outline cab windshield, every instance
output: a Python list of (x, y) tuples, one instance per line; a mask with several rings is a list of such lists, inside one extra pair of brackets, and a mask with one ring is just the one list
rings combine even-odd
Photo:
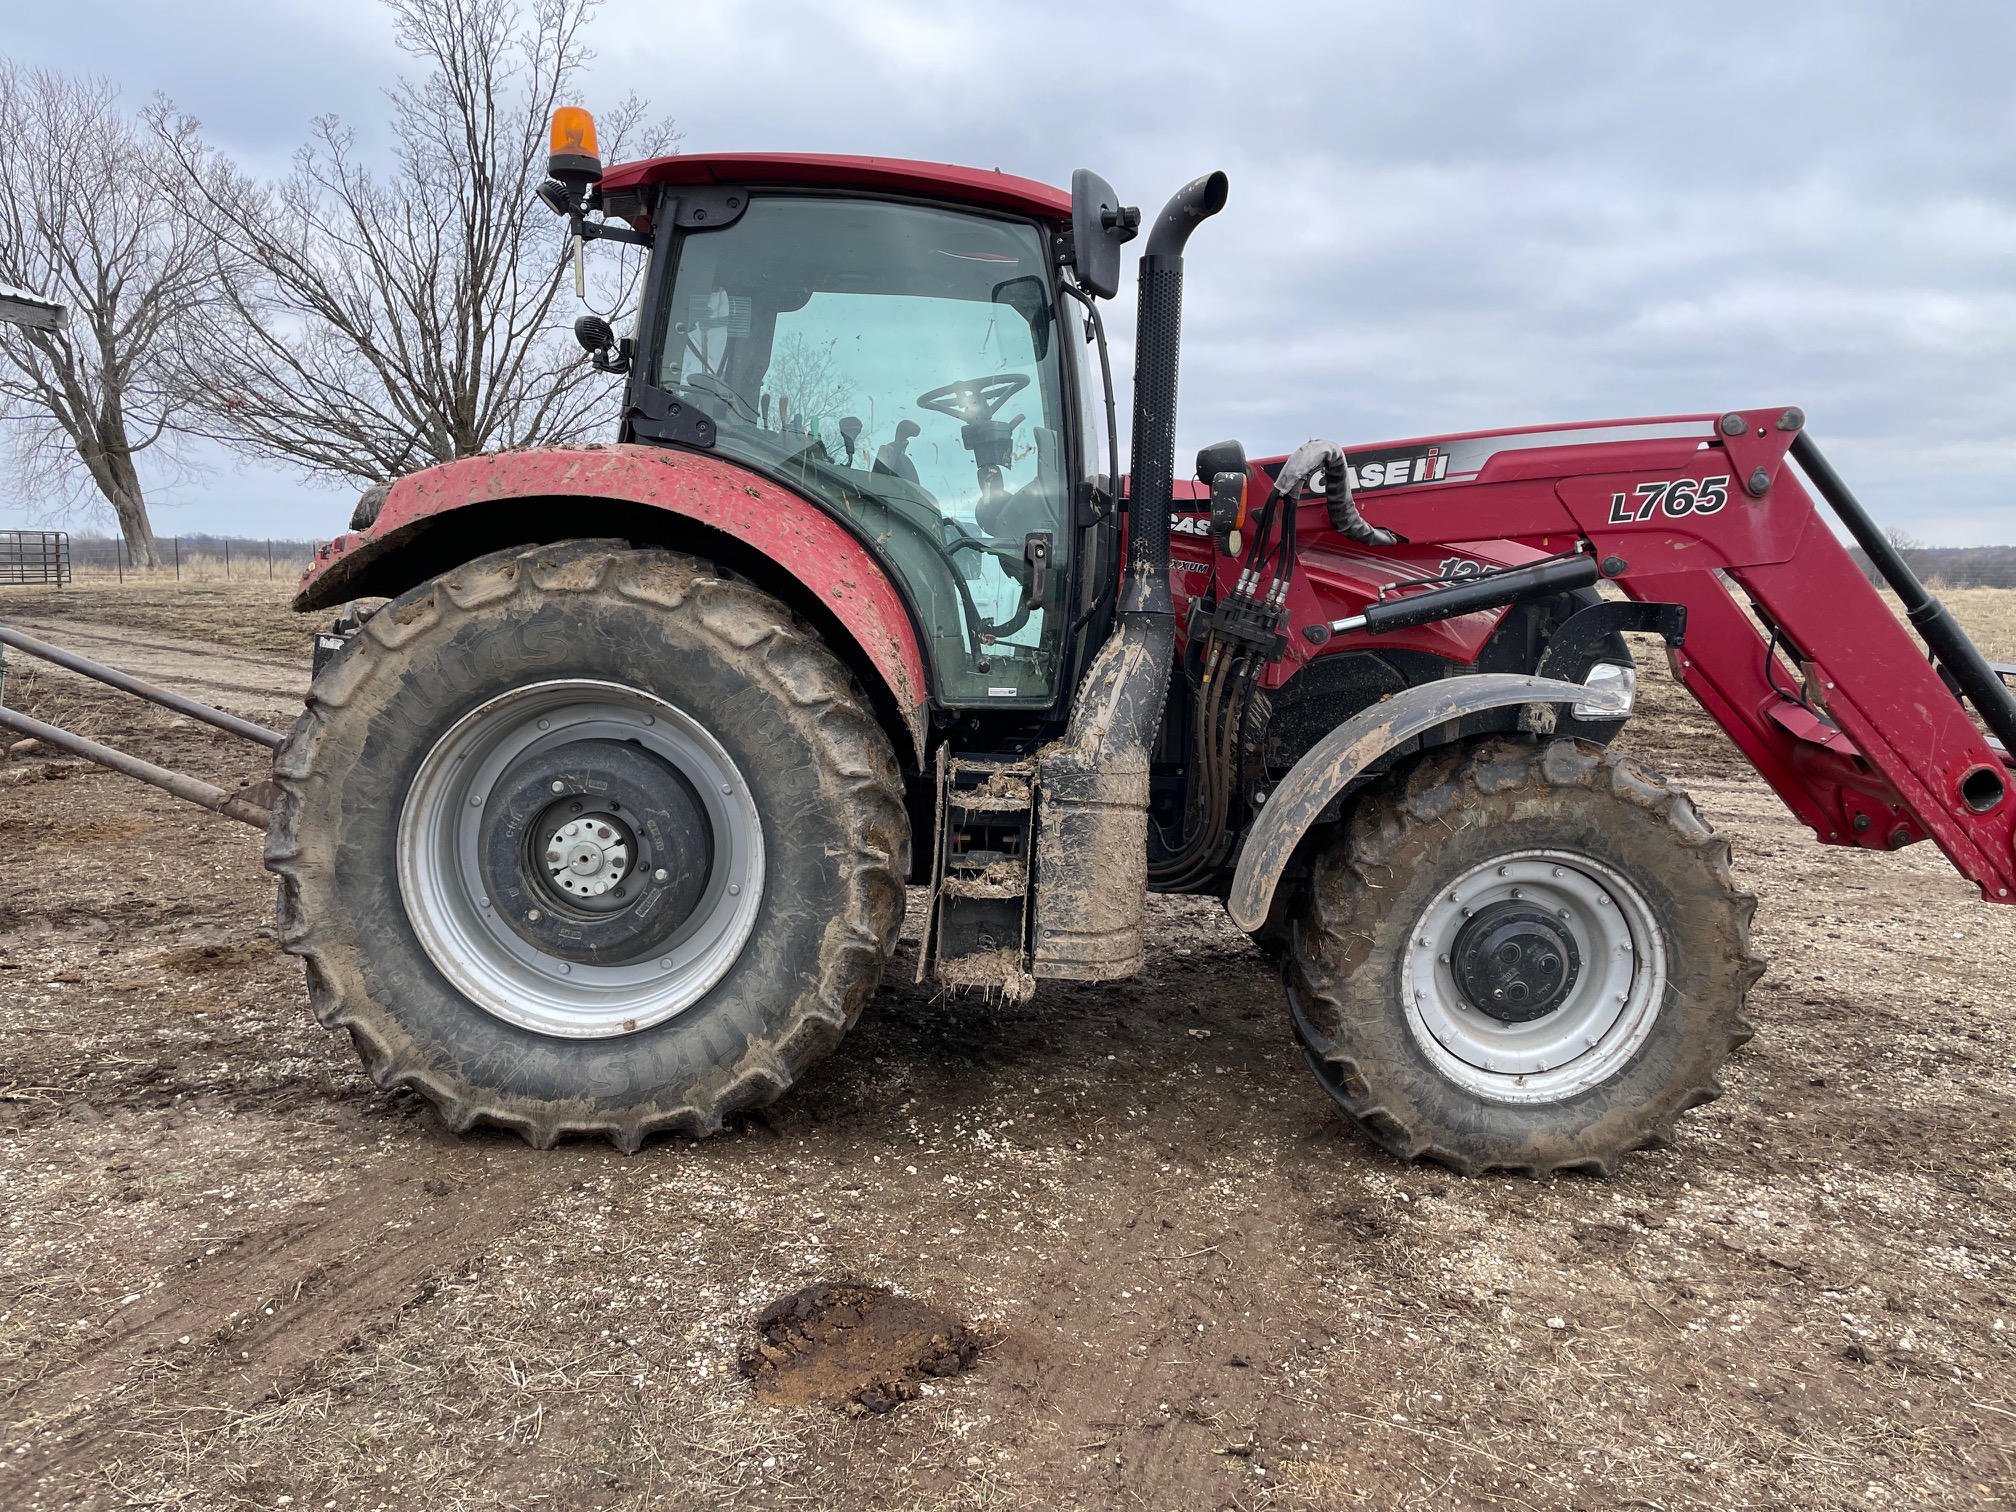
[(717, 451), (778, 476), (850, 520), (897, 570), (925, 621), (943, 700), (961, 704), (1049, 704), (1056, 692), (1068, 545), (1067, 421), (1043, 236), (1032, 223), (874, 200), (781, 196), (755, 197), (732, 226), (680, 235), (656, 377), (659, 386), (714, 417)]

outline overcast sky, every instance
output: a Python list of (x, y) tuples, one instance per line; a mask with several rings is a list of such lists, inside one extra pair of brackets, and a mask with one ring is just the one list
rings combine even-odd
[[(750, 149), (877, 153), (978, 164), (1066, 185), (1073, 167), (1094, 166), (1150, 214), (1180, 182), (1214, 167), (1231, 174), (1232, 202), (1191, 244), (1180, 429), (1183, 448), (1237, 435), (1258, 455), (1319, 435), (1350, 443), (1536, 422), (1793, 403), (1880, 519), (1936, 544), (2016, 543), (2016, 90), (2016, 5), (1987, 3), (1587, 3), (1583, 0), (1181, 3), (985, 3), (609, 0), (593, 27), (589, 107), (634, 89), (677, 117), (687, 151)], [(384, 118), (377, 88), (403, 66), (375, 0), (98, 0), (78, 6), (12, 6), (0, 47), (25, 61), (104, 71), (137, 103), (164, 90), (249, 166), (280, 167), (315, 114), (333, 110), (373, 133)], [(339, 531), (351, 498), (227, 462), (209, 475), (157, 491), (157, 529), (296, 535)], [(1115, 333), (1132, 323), (1131, 272)]]

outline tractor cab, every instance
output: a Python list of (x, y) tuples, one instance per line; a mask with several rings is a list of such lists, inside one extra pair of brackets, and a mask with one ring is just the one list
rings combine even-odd
[(1048, 710), (1060, 700), (1074, 665), (1069, 630), (1096, 608), (1114, 556), (1103, 543), (1112, 468), (1102, 449), (1103, 369), (1091, 360), (1094, 327), (1067, 303), (1055, 250), (1069, 202), (1052, 190), (999, 174), (928, 180), (923, 165), (797, 159), (676, 157), (619, 169), (600, 184), (601, 205), (650, 230), (653, 256), (631, 347), (623, 439), (700, 447), (813, 500), (869, 547), (901, 586), (921, 631), (935, 703), (941, 708)]

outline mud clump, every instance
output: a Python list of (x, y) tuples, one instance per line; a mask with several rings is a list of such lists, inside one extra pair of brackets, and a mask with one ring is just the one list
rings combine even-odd
[(198, 976), (249, 969), (270, 960), (275, 953), (273, 943), (263, 938), (229, 943), (196, 945), (173, 950), (159, 957), (160, 966), (187, 976)]
[(739, 1364), (761, 1398), (777, 1406), (830, 1406), (852, 1416), (888, 1412), (919, 1395), (922, 1380), (952, 1376), (971, 1368), (991, 1339), (983, 1333), (920, 1301), (856, 1282), (821, 1282), (773, 1302), (757, 1317), (755, 1342), (743, 1352)]

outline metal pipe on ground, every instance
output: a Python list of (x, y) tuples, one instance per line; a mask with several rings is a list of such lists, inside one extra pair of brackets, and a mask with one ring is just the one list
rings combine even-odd
[(264, 831), (270, 827), (270, 811), (198, 779), (159, 766), (7, 708), (0, 708), (0, 727), (39, 740), (46, 746), (70, 753), (155, 786), (175, 796)]
[(157, 687), (141, 680), (0, 624), (0, 643), (17, 649), (208, 724), (269, 749), (277, 749), (286, 737), (268, 728)]

